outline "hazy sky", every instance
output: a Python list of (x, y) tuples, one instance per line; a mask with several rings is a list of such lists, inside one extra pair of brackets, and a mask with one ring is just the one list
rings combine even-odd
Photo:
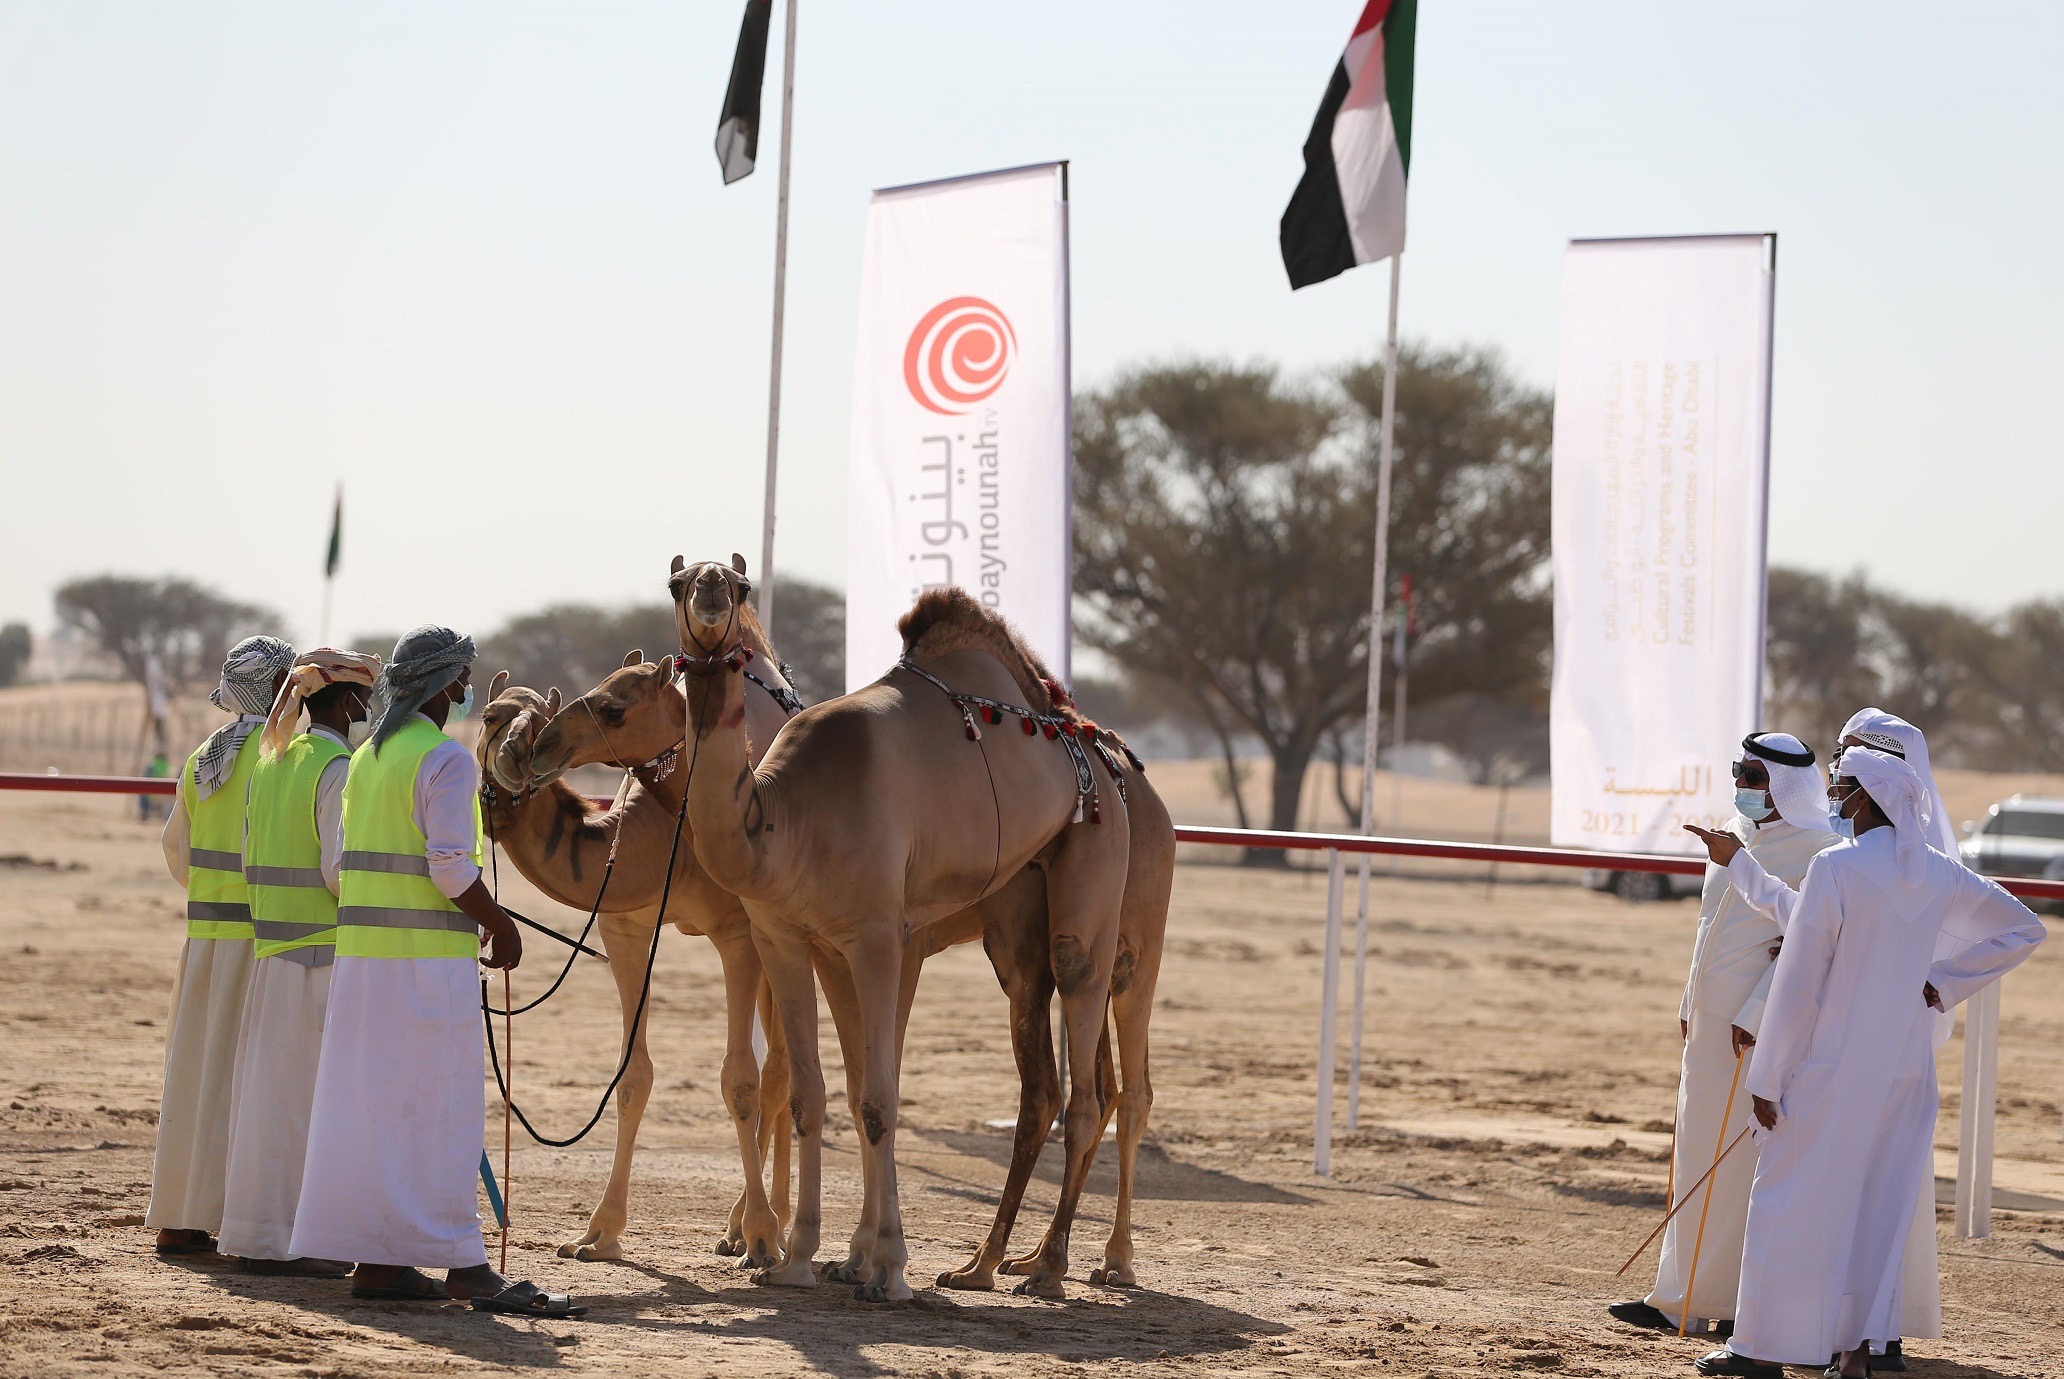
[[(740, 15), (737, 0), (636, 4), (9, 4), (0, 5), (0, 617), (48, 625), (53, 585), (86, 571), (181, 572), (281, 610), (301, 636), (314, 632), (331, 486), (347, 484), (347, 541), (335, 628), (342, 635), (436, 620), (474, 631), (550, 601), (660, 598), (670, 555), (758, 554), (773, 218), (777, 54), (759, 174), (722, 188), (710, 144)], [(2057, 232), (2064, 221), (2064, 6), (2040, 4), (1422, 2), (1404, 330), (1419, 339), (1496, 343), (1527, 377), (1552, 383), (1561, 248), (1570, 235), (1779, 231), (1772, 556), (1985, 607), (2064, 592), (2056, 535), (2064, 489), (2050, 404), (2064, 369)], [(1370, 269), (1291, 295), (1274, 244), (1306, 129), (1360, 0), (1261, 4), (802, 2), (779, 558), (792, 570), (842, 583), (846, 416), (863, 214), (871, 187), (1043, 159), (1071, 158), (1077, 385), (1136, 361), (1201, 354), (1323, 367), (1378, 348), (1386, 273)]]

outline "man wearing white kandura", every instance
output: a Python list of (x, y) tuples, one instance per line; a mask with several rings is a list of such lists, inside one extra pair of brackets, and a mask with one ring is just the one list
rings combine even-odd
[(185, 763), (162, 837), (167, 868), (187, 893), (187, 929), (172, 997), (150, 1203), (144, 1223), (157, 1231), (156, 1252), (166, 1256), (213, 1252), (222, 1220), (231, 1093), (238, 1036), (253, 961), (253, 936), (242, 864), (246, 784), (258, 757), (257, 733), (294, 658), (294, 648), (275, 637), (247, 637), (230, 650), (210, 702), (237, 717), (213, 732)]
[[(340, 1261), (293, 1257), (289, 1249), (307, 1145), (309, 1119), (334, 961), (342, 801), (353, 740), (364, 735), (368, 698), (380, 665), (379, 657), (323, 648), (300, 656), (273, 703), (247, 793), (243, 860), (257, 956), (243, 1013), (232, 1092), (221, 1250), (239, 1257), (245, 1272), (342, 1278), (348, 1265)], [(308, 731), (294, 731), (305, 707)]]
[[(1911, 1228), (1903, 1248), (1904, 1274), (1898, 1334), (1891, 1339), (1874, 1339), (1872, 1369), (1883, 1372), (1906, 1372), (1903, 1338), (1940, 1338), (1942, 1327), (1934, 1176), (1931, 1170), (1923, 1175)], [(1930, 846), (1953, 859), (1961, 860), (1948, 814), (1932, 774), (1928, 745), (1920, 728), (1880, 709), (1866, 708), (1853, 715), (1843, 727), (1830, 769), (1831, 780), (1846, 748), (1871, 747), (1907, 761), (1926, 790), (1924, 826)], [(1736, 888), (1750, 904), (1785, 928), (1799, 896), (1795, 881), (1770, 875), (1752, 855), (1742, 854), (1730, 838), (1694, 829), (1707, 843), (1710, 858), (1727, 868)], [(1932, 1066), (1934, 1051), (1948, 1039), (1954, 1027), (1954, 1013), (1941, 1009), (1932, 1013), (1932, 1037), (1923, 1056)], [(1937, 959), (1952, 956), (1959, 945), (1954, 935), (1946, 931), (1937, 940)]]
[[(1757, 1030), (1782, 926), (1748, 904), (1726, 871), (1715, 865), (1706, 876), (1693, 955), (1679, 1014), (1684, 1046), (1671, 1180), (1681, 1192), (1691, 1190), (1750, 1121), (1749, 1097), (1740, 1084), (1741, 1058)], [(1724, 1160), (1700, 1192), (1706, 1200), (1672, 1218), (1665, 1231), (1655, 1284), (1645, 1299), (1614, 1304), (1609, 1311), (1628, 1324), (1674, 1331), (1686, 1317), (1716, 1322), (1723, 1334), (1734, 1315), (1743, 1236), (1754, 1164), (1753, 1145), (1743, 1144)], [(1797, 882), (1814, 856), (1837, 840), (1828, 830), (1826, 800), (1811, 749), (1789, 733), (1757, 733), (1745, 738), (1733, 769), (1737, 818), (1718, 836), (1784, 878)]]
[[(1928, 1007), (1951, 1009), (2025, 960), (2044, 936), (2043, 924), (2019, 901), (1930, 845), (1928, 787), (1906, 761), (1870, 748), (1847, 748), (1830, 791), (1838, 826), (1854, 835), (1813, 860), (1794, 908), (1746, 1079), (1762, 1142), (1749, 1210), (1736, 1324), (1727, 1346), (1696, 1361), (1700, 1374), (1781, 1379), (1781, 1365), (1825, 1365), (1842, 1379), (1862, 1379), (1870, 1373), (1870, 1342), (1895, 1336), (1901, 1325), (1905, 1240), (1930, 1161), (1937, 1102)], [(1937, 959), (1938, 937), (1954, 939), (1954, 956)]]

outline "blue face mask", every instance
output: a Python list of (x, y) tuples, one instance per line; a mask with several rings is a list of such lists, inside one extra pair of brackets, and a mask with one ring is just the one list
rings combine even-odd
[(1767, 791), (1737, 788), (1735, 792), (1735, 806), (1739, 813), (1753, 822), (1761, 823), (1769, 818), (1776, 812), (1768, 800)]
[(1840, 801), (1830, 801), (1829, 810), (1829, 828), (1839, 838), (1852, 840), (1856, 837), (1855, 822), (1852, 818), (1846, 817), (1842, 812), (1849, 797), (1845, 795)]
[(447, 723), (457, 722), (467, 717), (474, 707), (474, 691), (470, 682), (462, 698), (453, 705), (447, 716)]

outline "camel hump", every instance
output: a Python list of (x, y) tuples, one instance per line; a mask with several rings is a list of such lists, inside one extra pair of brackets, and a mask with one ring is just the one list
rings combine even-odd
[(1068, 704), (1065, 690), (1019, 633), (1005, 618), (986, 607), (970, 593), (954, 585), (927, 589), (897, 624), (906, 656), (934, 656), (961, 649), (979, 649), (995, 657), (1010, 672), (1035, 712), (1052, 713)]

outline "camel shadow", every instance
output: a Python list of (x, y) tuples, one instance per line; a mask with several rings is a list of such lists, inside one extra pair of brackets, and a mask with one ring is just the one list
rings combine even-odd
[(1288, 1326), (1224, 1307), (1150, 1290), (1103, 1290), (1070, 1281), (1068, 1302), (1029, 1306), (980, 1294), (922, 1288), (907, 1305), (856, 1304), (848, 1287), (826, 1283), (806, 1292), (746, 1286), (714, 1292), (710, 1298), (737, 1310), (714, 1320), (639, 1315), (622, 1324), (664, 1335), (707, 1338), (722, 1343), (777, 1342), (791, 1349), (798, 1367), (844, 1379), (906, 1373), (926, 1368), (913, 1351), (956, 1351), (1042, 1357), (1066, 1363), (1133, 1362), (1238, 1355), (1261, 1339), (1289, 1332)]
[[(1313, 1205), (1315, 1199), (1272, 1185), (1177, 1161), (1153, 1141), (1143, 1141), (1138, 1152), (1134, 1199), (1289, 1205)], [(1012, 1138), (1008, 1132), (973, 1132), (911, 1127), (917, 1136), (1007, 1171), (1012, 1158)], [(1100, 1146), (1085, 1188), (1086, 1194), (1116, 1196), (1116, 1144), (1108, 1142)], [(1050, 1136), (1034, 1172), (1035, 1180), (1057, 1189), (1062, 1179), (1062, 1157), (1058, 1135)], [(1000, 1181), (982, 1189), (992, 1201)]]

